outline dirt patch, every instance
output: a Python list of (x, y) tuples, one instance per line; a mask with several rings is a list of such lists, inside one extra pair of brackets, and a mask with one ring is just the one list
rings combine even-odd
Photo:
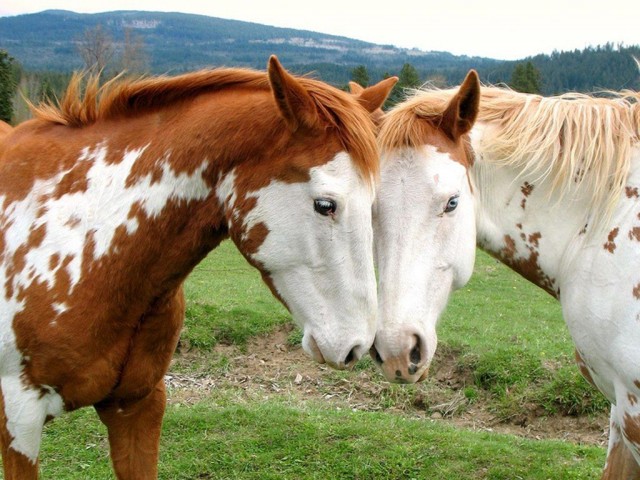
[[(417, 386), (390, 385), (373, 366), (348, 372), (336, 372), (324, 365), (314, 364), (301, 348), (288, 345), (287, 340), (293, 327), (284, 326), (268, 335), (252, 339), (244, 349), (226, 345), (218, 345), (213, 352), (204, 353), (191, 351), (178, 353), (166, 378), (170, 403), (192, 404), (220, 389), (230, 391), (241, 401), (279, 397), (294, 404), (320, 402), (333, 408), (372, 411), (388, 411), (445, 423), (468, 429), (506, 433), (534, 439), (560, 439), (577, 443), (606, 446), (608, 435), (608, 416), (546, 416), (542, 410), (534, 406), (524, 409), (525, 413), (509, 418), (501, 418), (491, 411), (481, 394), (470, 400), (464, 392), (465, 386), (474, 384), (469, 372), (459, 372), (455, 354), (438, 354), (432, 366), (430, 379)], [(193, 370), (192, 365), (202, 366)]]

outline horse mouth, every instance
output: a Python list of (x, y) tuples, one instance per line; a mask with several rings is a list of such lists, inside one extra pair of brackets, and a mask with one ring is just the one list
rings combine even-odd
[(429, 365), (427, 364), (421, 366), (419, 369), (417, 365), (411, 363), (407, 368), (407, 364), (400, 365), (392, 360), (383, 362), (382, 364), (378, 363), (378, 366), (389, 383), (408, 384), (420, 383), (428, 378), (429, 370)]
[(428, 378), (429, 370), (429, 366), (425, 366), (425, 367), (420, 376), (416, 382), (417, 383), (418, 383), (422, 382)]
[(313, 360), (320, 364), (327, 363), (314, 337), (310, 336), (309, 340), (307, 343), (307, 353), (311, 356)]

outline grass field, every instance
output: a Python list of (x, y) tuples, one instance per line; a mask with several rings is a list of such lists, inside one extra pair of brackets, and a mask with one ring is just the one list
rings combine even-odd
[[(430, 382), (407, 386), (386, 384), (369, 359), (363, 359), (353, 372), (334, 372), (313, 364), (300, 353), (298, 331), (289, 327), (290, 315), (274, 300), (255, 272), (229, 242), (225, 242), (196, 269), (187, 281), (187, 322), (170, 376), (191, 381), (187, 389), (172, 385), (161, 445), (160, 478), (165, 479), (563, 479), (598, 479), (606, 452), (600, 443), (561, 440), (575, 425), (602, 421), (609, 406), (579, 375), (573, 361), (573, 349), (556, 301), (480, 252), (473, 279), (463, 290), (456, 292), (439, 327), (440, 344)], [(41, 459), (42, 479), (112, 479), (105, 430), (90, 408), (57, 418), (45, 430)], [(499, 433), (501, 426), (547, 420), (560, 426), (540, 440)], [(257, 351), (262, 338), (273, 347), (273, 331), (285, 338), (268, 351)]]

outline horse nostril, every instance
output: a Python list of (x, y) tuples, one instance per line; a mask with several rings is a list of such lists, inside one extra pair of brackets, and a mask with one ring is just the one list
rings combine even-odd
[(357, 360), (357, 356), (356, 351), (357, 347), (353, 347), (349, 352), (346, 358), (345, 359), (345, 366), (349, 366), (354, 360)]
[(414, 335), (415, 340), (415, 344), (411, 351), (410, 352), (410, 360), (412, 364), (418, 365), (421, 361), (421, 352), (420, 343), (421, 345), (420, 339), (418, 335)]
[(381, 365), (383, 364), (383, 360), (380, 355), (375, 346), (374, 344), (370, 349), (369, 353), (372, 358), (376, 364)]

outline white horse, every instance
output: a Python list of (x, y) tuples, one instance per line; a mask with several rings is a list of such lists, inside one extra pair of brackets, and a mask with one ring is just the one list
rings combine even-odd
[(379, 325), (372, 355), (390, 381), (415, 382), (425, 378), (437, 344), (436, 325), (451, 292), (465, 284), (472, 273), (476, 244), (558, 299), (576, 347), (576, 359), (583, 375), (609, 399), (612, 405), (608, 456), (603, 479), (640, 479), (640, 94), (626, 91), (600, 98), (575, 93), (548, 98), (492, 87), (480, 87), (476, 73), (471, 71), (458, 90), (421, 90), (384, 116), (378, 138), (383, 151), (381, 181), (374, 206), (374, 234), (379, 275)]

